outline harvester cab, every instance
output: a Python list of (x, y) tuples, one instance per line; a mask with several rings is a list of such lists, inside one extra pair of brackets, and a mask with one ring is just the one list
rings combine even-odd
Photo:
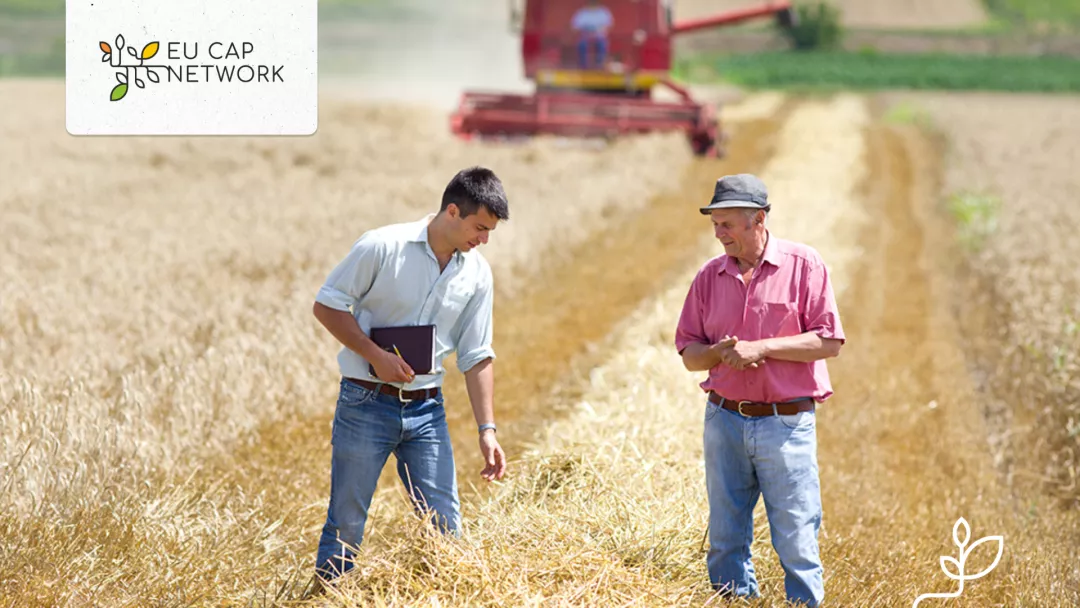
[[(671, 0), (511, 0), (511, 28), (520, 34), (524, 75), (536, 83), (533, 95), (506, 94), (494, 92), (465, 92), (451, 118), (451, 130), (462, 137), (509, 137), (548, 134), (572, 137), (614, 137), (621, 134), (679, 130), (685, 132), (696, 155), (721, 155), (721, 129), (713, 105), (695, 102), (687, 90), (671, 80), (672, 38), (680, 33), (727, 26), (753, 19), (772, 17), (781, 25), (790, 25), (793, 19), (790, 2), (773, 2), (685, 22), (673, 22)], [(674, 91), (677, 101), (660, 101), (652, 95), (658, 85)]]

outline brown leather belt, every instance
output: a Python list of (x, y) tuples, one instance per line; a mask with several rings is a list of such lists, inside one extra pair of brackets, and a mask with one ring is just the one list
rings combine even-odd
[(710, 391), (708, 399), (712, 403), (730, 411), (736, 412), (743, 416), (754, 417), (771, 416), (775, 414), (782, 415), (792, 415), (807, 411), (814, 411), (816, 405), (813, 399), (807, 398), (796, 401), (783, 403), (769, 403), (729, 400), (715, 393)]
[(438, 396), (440, 392), (439, 388), (413, 390), (401, 390), (395, 386), (387, 384), (379, 384), (364, 380), (345, 377), (344, 379), (370, 390), (397, 397), (402, 400), (410, 401), (424, 399), (432, 399)]

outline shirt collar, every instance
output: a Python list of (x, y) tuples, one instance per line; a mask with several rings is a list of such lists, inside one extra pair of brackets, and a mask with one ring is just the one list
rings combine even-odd
[(769, 263), (774, 266), (779, 267), (781, 263), (781, 255), (775, 239), (767, 229), (767, 240), (765, 249), (763, 253), (763, 261)]
[[(417, 230), (414, 237), (408, 240), (411, 242), (421, 243), (425, 245), (433, 257), (435, 257), (433, 250), (431, 248), (429, 240), (429, 222), (436, 217), (436, 213), (430, 213), (422, 219), (416, 222)], [(454, 250), (453, 259), (461, 260), (463, 253), (459, 250)]]
[[(765, 248), (762, 255), (762, 261), (777, 267), (780, 267), (781, 257), (779, 248), (770, 232), (766, 230), (767, 239)], [(737, 265), (732, 257), (725, 255), (719, 269), (718, 274), (722, 274), (726, 272), (733, 274), (739, 275)]]
[(410, 242), (427, 243), (429, 242), (428, 235), (428, 223), (434, 218), (436, 214), (432, 213), (415, 222), (417, 229), (413, 238), (409, 239)]

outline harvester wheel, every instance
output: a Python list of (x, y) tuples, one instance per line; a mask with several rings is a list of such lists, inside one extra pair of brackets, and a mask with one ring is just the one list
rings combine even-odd
[(697, 131), (691, 137), (691, 145), (695, 155), (703, 157), (723, 157), (723, 152), (722, 148), (726, 140), (726, 133), (718, 133), (718, 130), (714, 125)]

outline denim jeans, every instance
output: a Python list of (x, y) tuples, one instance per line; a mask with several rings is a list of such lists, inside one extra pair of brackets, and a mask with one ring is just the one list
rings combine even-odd
[(577, 46), (580, 68), (586, 68), (590, 67), (588, 60), (588, 53), (590, 45), (594, 48), (596, 56), (592, 67), (602, 67), (606, 59), (607, 47), (607, 40), (604, 38), (584, 38), (579, 41)]
[(822, 516), (816, 447), (816, 413), (808, 412), (787, 416), (746, 417), (707, 402), (704, 429), (704, 448), (707, 492), (710, 512), (707, 563), (710, 580), (715, 589), (734, 595), (755, 598), (760, 596), (751, 557), (751, 544), (753, 536), (753, 511), (760, 494), (764, 500), (773, 545), (785, 573), (785, 588), (788, 601), (816, 607), (824, 598), (823, 573), (817, 538)]
[(321, 576), (330, 579), (353, 568), (354, 551), (361, 543), (373, 494), (382, 471), (391, 453), (396, 457), (398, 474), (408, 491), (418, 515), (432, 516), (437, 529), (457, 535), (460, 526), (459, 501), (453, 453), (446, 419), (442, 394), (433, 399), (403, 402), (397, 397), (370, 390), (342, 378), (332, 429), (331, 489), (328, 509), (319, 544), (316, 566)]

